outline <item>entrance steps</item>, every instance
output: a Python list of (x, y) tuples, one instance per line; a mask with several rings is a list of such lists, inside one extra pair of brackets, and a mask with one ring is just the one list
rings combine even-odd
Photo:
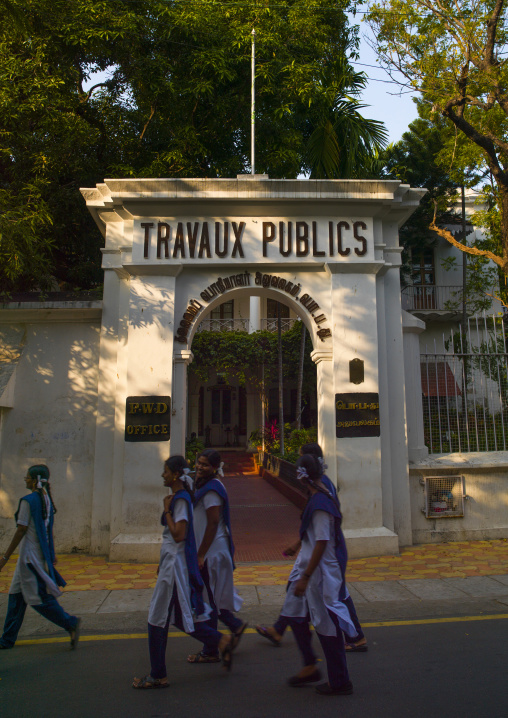
[(225, 463), (223, 469), (225, 475), (237, 475), (254, 474), (256, 473), (253, 454), (245, 451), (226, 451), (220, 451), (222, 461)]

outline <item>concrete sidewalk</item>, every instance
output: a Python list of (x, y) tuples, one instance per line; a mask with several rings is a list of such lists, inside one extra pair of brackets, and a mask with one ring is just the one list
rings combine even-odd
[[(362, 623), (404, 620), (424, 620), (440, 617), (497, 614), (508, 614), (508, 540), (416, 546), (404, 549), (399, 556), (389, 556), (352, 560), (348, 567), (348, 585)], [(152, 564), (109, 564), (102, 558), (72, 555), (59, 557), (58, 568), (69, 583), (60, 601), (68, 612), (83, 617), (83, 630), (87, 633), (128, 633), (145, 632), (147, 612), (155, 579), (156, 566)], [(267, 564), (241, 564), (235, 572), (235, 583), (244, 600), (241, 616), (251, 624), (273, 622), (277, 616), (284, 600), (285, 588), (292, 561)], [(54, 626), (29, 609), (19, 638), (36, 637), (55, 633)], [(0, 618), (5, 614), (8, 597), (7, 593), (15, 561), (0, 573)]]

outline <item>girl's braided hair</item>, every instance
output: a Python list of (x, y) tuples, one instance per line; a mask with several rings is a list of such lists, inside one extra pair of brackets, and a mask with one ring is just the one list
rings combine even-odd
[(42, 515), (44, 520), (48, 519), (47, 512), (47, 506), (44, 497), (44, 491), (46, 492), (50, 500), (50, 504), (53, 510), (53, 514), (57, 512), (51, 493), (49, 482), (50, 473), (49, 469), (46, 465), (40, 464), (42, 465), (35, 465), (29, 468), (27, 473), (37, 484), (35, 491), (39, 496), (41, 504)]

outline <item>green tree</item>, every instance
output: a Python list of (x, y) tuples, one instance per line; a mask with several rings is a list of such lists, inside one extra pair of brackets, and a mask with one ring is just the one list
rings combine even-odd
[[(249, 379), (262, 391), (262, 382), (259, 370), (263, 363), (265, 367), (265, 382), (268, 384), (277, 379), (278, 351), (278, 341), (277, 332), (259, 331), (250, 334), (242, 331), (202, 331), (195, 334), (192, 344), (193, 360), (190, 369), (200, 381), (208, 381), (213, 371), (220, 370), (227, 380), (238, 380), (240, 385), (245, 385)], [(310, 356), (313, 347), (310, 335), (306, 331), (304, 349), (301, 353), (302, 332), (299, 320), (289, 330), (282, 333), (283, 380), (294, 380), (298, 375), (298, 366), (302, 352), (304, 357), (302, 373), (303, 393), (315, 391), (316, 377), (315, 366)]]
[(355, 72), (344, 58), (338, 58), (342, 66), (341, 72), (335, 73), (336, 80), (328, 78), (329, 73), (327, 67), (323, 68), (323, 97), (309, 110), (308, 117), (310, 134), (306, 147), (307, 168), (312, 179), (361, 178), (369, 178), (376, 174), (372, 164), (378, 154), (387, 144), (387, 132), (382, 122), (365, 118), (360, 113), (366, 106), (360, 103), (358, 98), (368, 82), (364, 72)]
[[(412, 272), (411, 258), (425, 249), (434, 247), (439, 240), (439, 234), (429, 225), (461, 225), (462, 217), (454, 211), (459, 201), (457, 193), (457, 173), (451, 170), (447, 128), (442, 117), (432, 117), (421, 101), (418, 108), (421, 116), (412, 123), (399, 141), (389, 146), (380, 156), (386, 174), (414, 187), (426, 187), (428, 191), (413, 214), (401, 228), (399, 234), (403, 248), (402, 281), (407, 282)], [(469, 313), (475, 313), (489, 308), (492, 300), (490, 294), (498, 282), (497, 272), (486, 257), (477, 255), (469, 257), (467, 265), (466, 302)], [(446, 307), (458, 311), (462, 304), (462, 288), (457, 288), (455, 295), (450, 297)], [(472, 223), (486, 227), (484, 213), (477, 212), (467, 223), (468, 234), (473, 228)], [(476, 239), (469, 244), (480, 249), (494, 249), (490, 239), (482, 240)], [(442, 261), (443, 270), (454, 271), (458, 268), (455, 256)]]
[(508, 113), (508, 60), (504, 54), (507, 36), (505, 0), (389, 0), (371, 5), (368, 17), (374, 36), (373, 44), (382, 63), (396, 81), (402, 76), (401, 84), (419, 93), (423, 101), (435, 114), (444, 118), (455, 134), (455, 145), (462, 145), (462, 168), (486, 164), (492, 176), (500, 213), (501, 241), (500, 252), (461, 245), (451, 234), (434, 223), (432, 228), (461, 250), (473, 255), (487, 257), (497, 263), (504, 273), (508, 273), (508, 146), (506, 139)]
[[(448, 132), (444, 118), (431, 116), (424, 104), (419, 102), (420, 117), (411, 123), (399, 142), (390, 145), (380, 156), (387, 176), (395, 178), (414, 187), (424, 187), (428, 189), (418, 208), (400, 230), (399, 234), (403, 250), (402, 280), (406, 282), (412, 272), (411, 258), (426, 248), (435, 247), (440, 235), (429, 225), (461, 224), (461, 216), (452, 208), (458, 204), (457, 181), (461, 172), (452, 172)], [(489, 294), (499, 281), (496, 271), (485, 256), (475, 255), (468, 258), (466, 289), (466, 303), (469, 313), (475, 313), (488, 308), (492, 304)], [(447, 308), (459, 310), (462, 304), (462, 291), (459, 287), (447, 304)], [(471, 221), (480, 226), (486, 226), (483, 213), (476, 213), (467, 224), (468, 233), (473, 229)], [(471, 246), (481, 249), (494, 249), (491, 239), (481, 240), (475, 239)], [(457, 267), (456, 257), (451, 257), (441, 263), (446, 271), (455, 271)]]
[[(335, 122), (344, 108), (353, 109), (348, 93), (358, 81), (346, 59), (357, 52), (357, 28), (348, 26), (349, 0), (282, 0), (278, 3), (226, 4), (213, 0), (195, 3), (161, 0), (130, 2), (119, 0), (3, 0), (7, 12), (0, 29), (0, 281), (3, 291), (51, 286), (56, 279), (61, 286), (89, 288), (101, 282), (102, 274), (99, 267), (101, 238), (79, 194), (79, 187), (93, 186), (107, 177), (230, 177), (250, 170), (250, 60), (252, 27), (257, 33), (256, 169), (277, 178), (293, 177), (310, 170), (308, 144), (325, 110), (331, 107)], [(106, 77), (89, 89), (87, 83), (100, 72)], [(358, 126), (361, 119), (357, 104), (351, 115)], [(360, 138), (357, 150), (365, 155), (365, 141)]]
[(403, 277), (409, 275), (411, 268), (409, 261), (411, 252), (421, 251), (426, 247), (434, 246), (437, 240), (437, 234), (428, 227), (433, 220), (436, 204), (438, 209), (438, 220), (448, 220), (447, 215), (456, 187), (450, 175), (440, 161), (440, 153), (443, 149), (443, 120), (436, 122), (424, 117), (419, 117), (409, 125), (408, 130), (397, 143), (390, 144), (380, 156), (384, 169), (385, 176), (399, 180), (413, 187), (422, 187), (428, 190), (415, 211), (399, 231), (400, 240), (404, 249), (402, 271)]

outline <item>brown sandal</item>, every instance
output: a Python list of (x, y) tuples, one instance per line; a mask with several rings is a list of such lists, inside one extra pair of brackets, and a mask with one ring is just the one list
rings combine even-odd
[(196, 654), (192, 654), (188, 656), (187, 661), (192, 664), (202, 664), (217, 663), (221, 662), (221, 658), (217, 655), (212, 655), (206, 654), (202, 651)]
[(168, 688), (170, 685), (167, 680), (163, 683), (161, 679), (156, 679), (148, 675), (140, 679), (136, 678), (133, 679), (132, 688), (137, 689), (157, 689)]

